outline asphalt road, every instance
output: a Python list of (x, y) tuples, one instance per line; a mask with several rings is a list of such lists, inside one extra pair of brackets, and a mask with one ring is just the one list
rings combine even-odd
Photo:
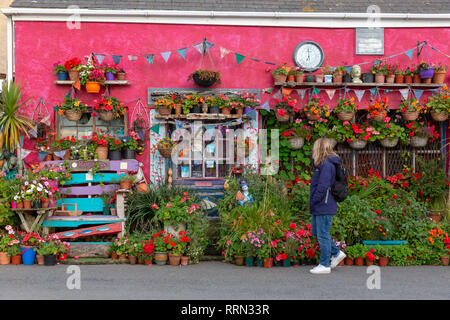
[(380, 267), (380, 289), (368, 289), (367, 280), (372, 274), (367, 274), (367, 267), (343, 266), (335, 269), (329, 275), (313, 275), (309, 273), (310, 266), (304, 266), (287, 268), (277, 267), (271, 269), (241, 267), (221, 262), (201, 262), (200, 264), (183, 267), (130, 265), (87, 265), (75, 266), (80, 268), (80, 289), (68, 289), (67, 282), (72, 286), (76, 285), (75, 274), (67, 274), (68, 265), (46, 266), (0, 265), (0, 299), (63, 299), (85, 299), (94, 300), (127, 299), (138, 300), (142, 299), (161, 300), (201, 300), (205, 299), (220, 300), (256, 300), (341, 299), (349, 300), (356, 299), (434, 299), (450, 299), (450, 267), (439, 266)]

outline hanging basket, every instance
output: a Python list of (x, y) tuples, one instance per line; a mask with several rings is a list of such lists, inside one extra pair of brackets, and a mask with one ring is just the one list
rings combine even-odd
[(162, 157), (167, 158), (171, 158), (172, 154), (172, 148), (164, 148), (158, 147), (158, 151), (159, 151)]
[(290, 117), (289, 113), (287, 113), (283, 115), (279, 115), (277, 111), (275, 111), (275, 113), (276, 117), (279, 122), (288, 122), (290, 118)]
[(439, 113), (432, 111), (431, 110), (431, 115), (433, 119), (434, 120), (439, 122), (446, 121), (448, 118), (448, 113), (444, 112)]
[(307, 119), (311, 121), (315, 121), (319, 119), (320, 117), (320, 115), (319, 114), (315, 114), (307, 112), (306, 115)]
[(359, 139), (349, 142), (350, 148), (358, 150), (366, 148), (367, 142), (366, 140), (362, 140)]
[(381, 139), (380, 142), (383, 147), (390, 148), (395, 147), (398, 143), (399, 139), (400, 138), (396, 137), (393, 139), (389, 138)]
[(419, 115), (419, 111), (415, 111), (413, 112), (402, 112), (402, 116), (404, 120), (409, 121), (413, 121), (417, 119)]
[(410, 142), (411, 146), (416, 148), (421, 147), (425, 147), (428, 142), (428, 138), (426, 137), (413, 136), (412, 138), (411, 136)]
[(114, 115), (112, 111), (99, 111), (98, 114), (99, 118), (104, 121), (108, 122), (113, 120), (114, 119)]
[(355, 113), (356, 112), (350, 112), (342, 111), (338, 113), (337, 116), (341, 121), (350, 121), (352, 120)]
[(295, 137), (288, 139), (288, 141), (290, 145), (292, 150), (296, 150), (301, 149), (304, 144), (304, 138), (302, 137)]
[(68, 110), (64, 111), (64, 113), (65, 117), (70, 121), (75, 121), (75, 122), (80, 120), (82, 116), (82, 112), (78, 111), (71, 110)]
[(383, 118), (383, 114), (379, 114), (373, 117), (370, 118), (374, 121), (382, 121), (384, 117)]
[(215, 77), (209, 77), (202, 79), (199, 74), (195, 73), (192, 76), (192, 78), (197, 85), (203, 87), (209, 87), (215, 84), (217, 80), (217, 78)]

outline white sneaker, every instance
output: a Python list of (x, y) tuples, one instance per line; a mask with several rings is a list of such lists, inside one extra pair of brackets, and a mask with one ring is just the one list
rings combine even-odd
[(330, 267), (326, 267), (320, 264), (309, 271), (313, 274), (329, 274), (331, 272), (331, 268)]
[(341, 250), (337, 256), (333, 256), (330, 263), (330, 266), (332, 269), (336, 267), (346, 256), (346, 254), (342, 251)]

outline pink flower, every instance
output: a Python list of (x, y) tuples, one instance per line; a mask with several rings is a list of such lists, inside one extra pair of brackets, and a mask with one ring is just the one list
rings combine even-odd
[(156, 204), (154, 204), (150, 207), (152, 207), (152, 209), (158, 209), (158, 205)]
[(166, 208), (169, 208), (173, 205), (171, 203), (167, 203)]

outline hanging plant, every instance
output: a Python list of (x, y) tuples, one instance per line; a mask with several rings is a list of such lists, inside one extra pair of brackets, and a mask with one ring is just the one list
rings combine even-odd
[(93, 117), (98, 115), (103, 121), (112, 121), (112, 120), (120, 117), (125, 114), (126, 107), (124, 107), (122, 102), (118, 99), (114, 97), (103, 95), (99, 101), (93, 106), (94, 112), (92, 113)]
[(215, 84), (220, 84), (221, 82), (220, 76), (220, 72), (218, 71), (202, 69), (198, 69), (189, 75), (188, 80), (188, 81), (193, 80), (198, 85), (202, 87), (207, 87), (211, 86)]

